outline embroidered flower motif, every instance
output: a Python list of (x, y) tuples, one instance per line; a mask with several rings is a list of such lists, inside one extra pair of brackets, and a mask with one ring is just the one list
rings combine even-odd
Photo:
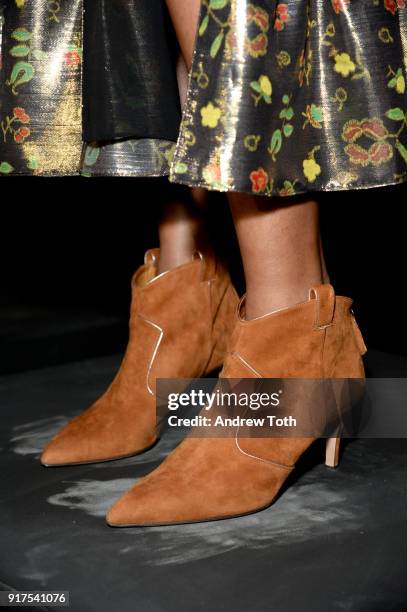
[(380, 118), (369, 118), (359, 121), (353, 118), (344, 124), (342, 132), (342, 138), (347, 142), (354, 142), (364, 135), (371, 139), (376, 140), (383, 139), (388, 135), (388, 131)]
[(262, 32), (267, 32), (269, 28), (269, 16), (267, 11), (260, 7), (252, 4), (249, 4), (247, 8), (247, 19), (249, 23), (253, 23), (257, 25)]
[(385, 9), (394, 15), (396, 14), (397, 10), (405, 8), (406, 5), (405, 0), (385, 0), (384, 3)]
[(256, 93), (252, 94), (255, 101), (256, 107), (262, 99), (268, 104), (271, 104), (272, 100), (271, 98), (272, 94), (272, 85), (271, 81), (267, 75), (261, 75), (257, 81), (252, 81), (250, 84), (251, 89)]
[(344, 11), (346, 5), (350, 4), (351, 0), (330, 0), (332, 1), (332, 5), (335, 12), (335, 13), (339, 14), (339, 13)]
[[(350, 143), (345, 146), (345, 152), (348, 156), (351, 163), (358, 165), (366, 166), (370, 164), (376, 165), (380, 165), (390, 160), (393, 156), (393, 149), (390, 143), (385, 140), (389, 134), (387, 129), (380, 118), (368, 118), (360, 121), (353, 119), (345, 123), (342, 132), (342, 137), (344, 141)], [(363, 136), (376, 142), (368, 148), (364, 147), (356, 142)]]
[(266, 191), (268, 184), (269, 179), (268, 174), (263, 168), (258, 168), (258, 169), (250, 173), (250, 178), (252, 185), (252, 191), (255, 193), (262, 193)]
[(213, 154), (209, 163), (205, 167), (202, 172), (202, 176), (208, 188), (217, 190), (221, 191), (225, 191), (230, 188), (230, 184), (228, 184), (228, 181), (222, 183), (222, 177), (220, 163), (220, 153), (219, 149), (216, 149)]
[(251, 57), (256, 58), (266, 55), (267, 51), (268, 43), (268, 39), (266, 34), (262, 33), (252, 39), (248, 39), (246, 43), (246, 49)]
[(340, 74), (344, 77), (348, 77), (350, 73), (353, 73), (356, 69), (356, 65), (352, 60), (348, 53), (339, 53), (334, 56), (335, 63), (334, 70)]
[(261, 75), (259, 79), (259, 83), (261, 91), (264, 95), (264, 96), (271, 97), (272, 93), (272, 84), (268, 76), (264, 75)]
[(14, 118), (18, 120), (19, 122), (23, 124), (27, 124), (30, 122), (30, 118), (23, 108), (21, 107), (15, 107), (13, 110), (13, 114)]
[(389, 75), (393, 75), (391, 79), (388, 83), (388, 87), (396, 90), (400, 94), (404, 94), (405, 90), (405, 80), (402, 68), (398, 68), (397, 72), (390, 68), (389, 69)]
[(26, 138), (30, 135), (30, 129), (26, 127), (22, 127), (17, 130), (16, 130), (14, 134), (14, 138), (15, 142), (20, 143), (24, 142)]
[(397, 93), (402, 94), (406, 93), (405, 92), (405, 79), (403, 75), (401, 75), (397, 77), (396, 85), (396, 89)]
[(221, 116), (221, 112), (220, 108), (216, 107), (212, 102), (209, 102), (207, 106), (201, 108), (201, 118), (202, 116), (201, 122), (204, 127), (215, 128), (217, 127), (219, 120)]
[(69, 51), (65, 53), (65, 61), (68, 66), (76, 66), (80, 64), (81, 62), (81, 58), (80, 54), (76, 51)]
[(278, 31), (282, 31), (284, 28), (285, 24), (289, 19), (288, 5), (286, 4), (278, 4), (276, 11), (276, 16), (274, 24), (274, 28)]
[(323, 115), (323, 111), (322, 107), (318, 106), (315, 104), (310, 104), (312, 105), (307, 104), (306, 109), (302, 114), (306, 119), (303, 125), (303, 130), (307, 124), (311, 124), (313, 128), (322, 129)]
[[(267, 11), (260, 7), (250, 3), (247, 7), (246, 19), (247, 23), (247, 32), (252, 25), (258, 28), (261, 31), (254, 36), (247, 33), (245, 38), (244, 44), (245, 50), (251, 57), (256, 58), (266, 55), (268, 48), (268, 40), (267, 33), (269, 29), (269, 16)], [(238, 38), (236, 33), (237, 21), (236, 6), (233, 2), (231, 13), (228, 19), (228, 24), (230, 28), (225, 40), (226, 49), (229, 54), (237, 49), (237, 44)]]
[(285, 50), (281, 50), (276, 56), (277, 61), (280, 68), (284, 68), (290, 65), (291, 63), (291, 58), (290, 54), (286, 51)]
[(284, 197), (294, 196), (296, 192), (295, 191), (294, 185), (296, 181), (292, 182), (288, 180), (284, 180), (284, 185), (279, 191), (279, 196)]
[(250, 134), (245, 136), (244, 140), (244, 144), (245, 148), (252, 152), (256, 151), (258, 148), (259, 144), (261, 140), (261, 135), (254, 134)]
[(358, 165), (366, 166), (370, 164), (379, 165), (389, 161), (393, 156), (393, 150), (390, 144), (386, 142), (380, 142), (373, 144), (368, 150), (358, 144), (354, 143), (346, 146), (345, 151), (349, 158), (351, 163)]
[(303, 171), (305, 176), (308, 180), (310, 182), (314, 182), (316, 179), (321, 173), (321, 168), (319, 164), (313, 159), (308, 159), (303, 161)]

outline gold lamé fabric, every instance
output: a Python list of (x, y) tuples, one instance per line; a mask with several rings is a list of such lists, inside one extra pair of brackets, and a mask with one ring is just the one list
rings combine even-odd
[[(0, 105), (3, 134), (0, 150), (1, 174), (83, 174), (87, 176), (152, 176), (170, 174), (171, 181), (218, 190), (233, 190), (264, 195), (288, 196), (307, 191), (363, 188), (399, 183), (407, 179), (407, 105), (406, 82), (407, 44), (407, 9), (405, 0), (257, 0), (203, 0), (186, 104), (181, 124), (175, 72), (176, 49), (172, 27), (165, 14), (165, 0), (6, 0), (0, 0), (3, 66), (0, 75)], [(82, 46), (83, 42), (83, 136), (87, 143), (80, 161)], [(28, 65), (23, 71), (16, 67), (21, 62)]]
[(380, 186), (405, 180), (407, 176), (407, 105), (406, 82), (407, 45), (407, 9), (405, 0), (267, 0), (203, 0), (191, 81), (179, 139), (171, 171), (171, 180), (221, 190), (234, 190), (265, 195), (286, 195), (313, 190), (336, 190)]
[(2, 59), (0, 74), (0, 119), (2, 131), (0, 139), (0, 176), (29, 175), (57, 176), (81, 174), (85, 176), (167, 176), (178, 133), (181, 116), (176, 73), (177, 46), (165, 3), (158, 0), (0, 0), (0, 44)]
[(1, 52), (0, 87), (0, 176), (11, 175), (69, 175), (79, 173), (82, 144), (81, 127), (82, 5), (82, 0), (0, 0), (0, 30)]

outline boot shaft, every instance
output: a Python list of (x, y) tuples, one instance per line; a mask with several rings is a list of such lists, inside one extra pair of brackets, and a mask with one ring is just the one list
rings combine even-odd
[(284, 377), (315, 378), (364, 378), (364, 369), (361, 357), (366, 350), (362, 337), (351, 310), (352, 300), (346, 297), (336, 296), (331, 285), (325, 284), (310, 289), (308, 301), (250, 320), (244, 320), (244, 297), (238, 307), (236, 325), (230, 343), (230, 349), (222, 375), (226, 377), (238, 378), (242, 377), (267, 377), (271, 378)]
[[(135, 348), (132, 352), (148, 371), (149, 387), (153, 387), (155, 378), (188, 377), (200, 376), (221, 365), (225, 353), (227, 340), (232, 330), (238, 299), (225, 266), (211, 253), (203, 254), (196, 252), (192, 261), (158, 275), (159, 249), (154, 249), (146, 252), (144, 265), (137, 270), (132, 279), (132, 298), (130, 322), (130, 346)], [(150, 338), (148, 342), (139, 343), (141, 337)]]

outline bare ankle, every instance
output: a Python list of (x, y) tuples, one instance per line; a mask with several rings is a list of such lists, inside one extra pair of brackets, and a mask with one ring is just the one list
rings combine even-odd
[(245, 318), (248, 320), (260, 317), (273, 312), (307, 301), (309, 293), (309, 289), (313, 286), (321, 284), (321, 280), (319, 277), (314, 279), (310, 278), (308, 283), (294, 286), (283, 287), (254, 289), (248, 288), (245, 303)]

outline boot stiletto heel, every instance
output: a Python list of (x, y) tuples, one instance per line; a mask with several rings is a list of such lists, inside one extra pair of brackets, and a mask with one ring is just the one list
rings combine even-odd
[(325, 464), (327, 467), (334, 468), (338, 467), (339, 461), (340, 443), (341, 439), (338, 435), (337, 437), (326, 438), (326, 445)]

